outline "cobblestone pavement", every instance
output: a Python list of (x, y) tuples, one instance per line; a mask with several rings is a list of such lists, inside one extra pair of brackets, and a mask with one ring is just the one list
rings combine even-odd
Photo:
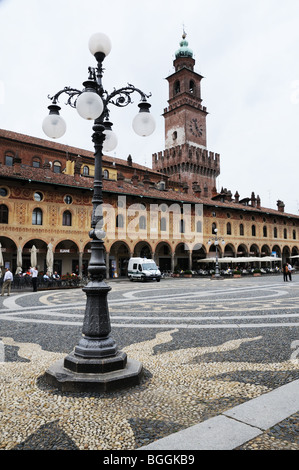
[[(81, 289), (17, 293), (0, 298), (0, 449), (69, 449), (130, 450), (137, 449), (163, 437), (206, 420), (240, 404), (299, 378), (299, 276), (294, 275), (292, 282), (284, 283), (281, 276), (216, 280), (196, 278), (192, 279), (164, 279), (159, 283), (131, 283), (127, 281), (110, 281), (109, 306), (112, 328), (112, 336), (129, 357), (142, 362), (145, 370), (141, 384), (133, 388), (107, 394), (95, 393), (63, 393), (46, 384), (42, 376), (49, 366), (73, 350), (80, 337), (85, 305), (85, 295)], [(298, 412), (237, 449), (299, 449), (299, 409)]]

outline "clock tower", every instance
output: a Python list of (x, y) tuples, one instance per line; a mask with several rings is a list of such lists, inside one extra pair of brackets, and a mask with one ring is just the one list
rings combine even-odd
[(200, 187), (202, 196), (209, 196), (216, 185), (216, 178), (220, 173), (220, 155), (207, 151), (207, 141), (206, 120), (208, 113), (206, 107), (202, 105), (201, 92), (201, 85), (202, 75), (194, 71), (195, 62), (192, 50), (189, 48), (185, 32), (183, 34), (180, 48), (176, 51), (173, 63), (175, 71), (167, 78), (169, 85), (169, 94), (168, 107), (164, 109), (165, 129), (165, 151), (153, 155), (153, 169), (168, 175), (172, 180), (188, 184), (190, 190), (193, 186)]

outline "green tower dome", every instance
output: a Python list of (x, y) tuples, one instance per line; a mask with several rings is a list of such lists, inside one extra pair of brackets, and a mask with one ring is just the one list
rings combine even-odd
[(188, 42), (186, 39), (186, 33), (184, 32), (182, 36), (182, 40), (180, 43), (180, 48), (176, 51), (175, 56), (176, 58), (183, 57), (193, 57), (193, 52), (188, 46)]

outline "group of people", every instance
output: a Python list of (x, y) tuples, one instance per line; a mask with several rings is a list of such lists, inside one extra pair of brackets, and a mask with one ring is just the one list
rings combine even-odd
[[(6, 271), (3, 279), (3, 283), (2, 287), (1, 296), (4, 296), (5, 291), (7, 288), (7, 294), (9, 297), (11, 290), (11, 285), (13, 281), (13, 275), (9, 268), (6, 268)], [(37, 283), (38, 271), (36, 267), (30, 267), (29, 270), (23, 275), (30, 275), (32, 279), (32, 281), (33, 291), (36, 292), (37, 290)]]
[(283, 268), (283, 276), (284, 282), (292, 281), (292, 272), (293, 268), (290, 263), (284, 263)]
[(43, 281), (47, 283), (51, 283), (54, 279), (56, 281), (61, 279), (60, 278), (60, 277), (56, 270), (51, 277), (51, 275), (49, 273), (45, 273), (43, 276)]
[[(7, 290), (7, 295), (10, 296), (11, 289), (11, 285), (13, 281), (13, 275), (9, 268), (6, 268), (6, 271), (4, 275), (2, 288), (1, 292), (1, 296), (4, 296), (5, 290)], [(31, 277), (32, 281), (33, 292), (37, 292), (38, 271), (37, 267), (31, 267), (23, 274), (24, 276), (28, 275)], [(56, 280), (60, 278), (59, 274), (55, 271), (51, 278)], [(46, 278), (50, 279), (48, 275), (45, 275), (44, 278), (45, 280)]]

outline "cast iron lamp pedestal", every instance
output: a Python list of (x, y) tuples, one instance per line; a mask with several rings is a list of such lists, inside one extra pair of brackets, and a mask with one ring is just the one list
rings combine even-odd
[[(92, 138), (95, 149), (95, 164), (93, 197), (92, 201), (93, 207), (90, 236), (91, 240), (91, 256), (88, 267), (90, 281), (83, 289), (87, 297), (84, 320), (82, 330), (82, 336), (74, 350), (62, 360), (50, 366), (45, 373), (45, 378), (48, 383), (63, 391), (94, 391), (105, 392), (138, 384), (141, 380), (143, 368), (142, 364), (135, 360), (127, 358), (126, 353), (119, 351), (115, 341), (110, 335), (111, 329), (107, 295), (111, 289), (104, 280), (106, 276), (106, 270), (103, 239), (105, 235), (103, 228), (102, 164), (103, 146), (106, 140), (108, 145), (107, 151), (115, 149), (117, 140), (111, 129), (111, 124), (108, 120), (109, 114), (108, 103), (123, 107), (132, 102), (131, 94), (137, 91), (141, 97), (140, 110), (133, 122), (134, 130), (141, 135), (149, 135), (153, 132), (155, 125), (149, 111), (150, 105), (146, 102), (147, 95), (131, 85), (114, 91), (109, 95), (102, 87), (102, 76), (103, 72), (102, 63), (105, 57), (110, 51), (110, 39), (99, 32), (90, 39), (98, 43), (89, 48), (96, 58), (98, 64), (96, 69), (89, 68), (89, 79), (83, 84), (86, 88), (82, 91), (71, 88), (65, 88), (49, 99), (53, 102), (49, 107), (50, 113), (44, 121), (43, 128), (46, 134), (53, 138), (63, 135), (65, 128), (64, 122), (59, 114), (60, 107), (56, 104), (61, 93), (65, 93), (69, 96), (67, 104), (77, 108), (78, 113), (87, 119), (94, 119), (93, 134)], [(86, 109), (81, 109), (81, 103), (85, 101), (84, 105)]]

